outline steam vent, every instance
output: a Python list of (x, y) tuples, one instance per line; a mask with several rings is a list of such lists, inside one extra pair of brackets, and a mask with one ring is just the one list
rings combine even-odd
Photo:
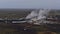
[(31, 19), (27, 22), (31, 22), (38, 25), (43, 23), (44, 24), (48, 23), (51, 24), (58, 24), (59, 22), (59, 15), (58, 11), (54, 10), (41, 9), (37, 9), (39, 10), (35, 10), (33, 11), (29, 14), (28, 15), (26, 18), (27, 19)]

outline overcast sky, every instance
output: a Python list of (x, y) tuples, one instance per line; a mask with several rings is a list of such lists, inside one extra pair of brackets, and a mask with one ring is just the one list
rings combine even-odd
[(0, 0), (0, 8), (47, 8), (52, 9), (50, 8), (55, 9), (60, 9), (60, 0)]

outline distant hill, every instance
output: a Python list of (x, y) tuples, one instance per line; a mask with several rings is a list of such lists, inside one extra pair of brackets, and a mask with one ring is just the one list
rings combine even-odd
[[(37, 10), (35, 9), (0, 9), (0, 18), (7, 18), (5, 17), (10, 18), (20, 18), (25, 17), (30, 13), (31, 13), (32, 10)], [(49, 15), (60, 15), (60, 10), (52, 10), (54, 9), (50, 10)]]
[(25, 17), (33, 10), (35, 9), (0, 9), (0, 18), (7, 18), (5, 17), (10, 18), (18, 18)]
[(60, 15), (60, 10), (50, 10), (49, 15), (53, 16)]

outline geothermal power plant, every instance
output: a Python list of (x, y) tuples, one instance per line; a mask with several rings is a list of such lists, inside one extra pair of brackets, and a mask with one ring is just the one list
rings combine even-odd
[[(55, 17), (56, 15), (55, 16), (49, 16), (49, 12), (51, 11), (46, 9), (38, 9), (38, 10), (35, 10), (31, 12), (31, 13), (26, 16), (26, 19), (30, 19), (28, 20), (28, 23), (33, 23), (33, 24), (41, 25), (41, 24), (46, 24), (46, 23), (49, 23), (49, 24), (57, 24), (58, 23), (57, 20), (59, 19), (57, 17)], [(49, 17), (48, 16), (49, 16)], [(54, 17), (54, 18), (53, 18)]]

